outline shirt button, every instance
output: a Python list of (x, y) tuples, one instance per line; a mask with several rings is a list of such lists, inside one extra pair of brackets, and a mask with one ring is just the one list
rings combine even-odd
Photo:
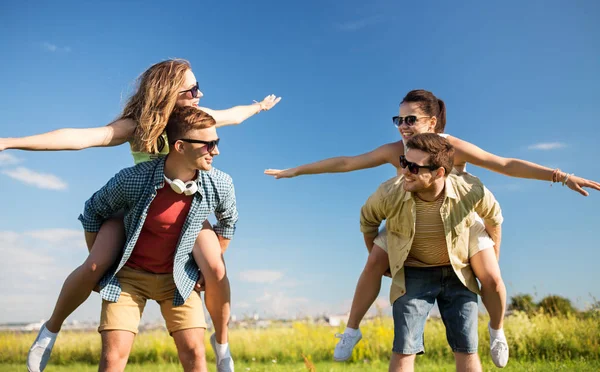
[(396, 265), (395, 268), (398, 269), (401, 267), (398, 265)]

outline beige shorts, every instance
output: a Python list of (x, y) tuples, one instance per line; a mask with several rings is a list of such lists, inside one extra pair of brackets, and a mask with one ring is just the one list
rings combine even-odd
[(122, 290), (118, 302), (110, 302), (103, 299), (99, 332), (111, 330), (123, 330), (137, 334), (140, 321), (147, 299), (155, 300), (160, 306), (162, 315), (165, 320), (167, 329), (170, 334), (177, 331), (194, 328), (207, 328), (201, 297), (196, 291), (192, 291), (190, 296), (182, 306), (174, 306), (173, 301), (176, 288), (172, 274), (155, 274), (130, 268), (125, 266), (117, 274)]
[[(486, 249), (494, 248), (494, 243), (486, 231), (483, 221), (479, 216), (475, 215), (475, 219), (473, 224), (469, 230), (469, 258), (473, 257), (477, 253)], [(379, 233), (373, 242), (387, 253), (388, 252), (387, 243), (387, 230), (384, 228), (379, 231)]]

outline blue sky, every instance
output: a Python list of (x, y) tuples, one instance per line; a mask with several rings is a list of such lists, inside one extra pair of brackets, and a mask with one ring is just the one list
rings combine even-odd
[[(215, 109), (250, 103), (274, 92), (284, 99), (272, 112), (258, 114), (241, 125), (221, 129), (221, 154), (214, 164), (234, 177), (240, 214), (237, 233), (226, 256), (233, 293), (233, 314), (297, 315), (347, 312), (354, 288), (367, 256), (358, 224), (359, 208), (378, 185), (396, 173), (391, 166), (351, 173), (274, 180), (262, 174), (265, 168), (285, 168), (332, 156), (360, 154), (400, 137), (390, 120), (407, 91), (421, 87), (432, 91), (446, 102), (448, 109), (447, 132), (502, 156), (523, 158), (599, 181), (598, 113), (600, 6), (596, 1), (541, 1), (492, 3), (472, 1), (419, 4), (393, 1), (350, 1), (258, 2), (192, 2), (184, 8), (138, 2), (50, 2), (1, 4), (0, 9), (0, 47), (4, 56), (0, 76), (0, 137), (28, 135), (64, 127), (102, 126), (116, 117), (133, 87), (134, 78), (153, 63), (173, 56), (190, 60), (205, 96), (200, 104)], [(133, 164), (127, 146), (71, 152), (35, 152), (7, 151), (0, 154), (0, 296), (0, 322), (47, 319), (64, 278), (86, 256), (78, 216), (85, 200), (119, 170)], [(600, 296), (599, 245), (596, 236), (600, 192), (592, 192), (588, 198), (547, 182), (510, 178), (471, 166), (470, 171), (481, 178), (501, 203), (505, 217), (501, 264), (509, 295), (525, 291), (540, 297), (551, 293), (569, 297), (581, 307)], [(96, 293), (72, 317), (81, 320), (96, 320), (99, 315), (99, 298)], [(159, 318), (158, 307), (151, 305), (144, 319)], [(380, 304), (386, 304), (389, 281), (384, 281)]]

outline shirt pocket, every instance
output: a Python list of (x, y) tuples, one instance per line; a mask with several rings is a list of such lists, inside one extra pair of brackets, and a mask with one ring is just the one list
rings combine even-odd
[(455, 238), (460, 236), (464, 234), (465, 231), (468, 231), (473, 224), (475, 220), (475, 216), (471, 213), (464, 218), (460, 222), (456, 223), (455, 227), (453, 229), (454, 236)]
[(453, 247), (449, 250), (459, 261), (464, 263), (468, 261), (469, 255), (470, 228), (473, 224), (475, 220), (473, 214), (470, 214), (454, 227), (452, 231), (452, 239)]
[(402, 266), (408, 255), (410, 248), (412, 229), (406, 226), (396, 225), (388, 229), (387, 236), (387, 246), (391, 270), (394, 275)]
[(407, 240), (410, 238), (411, 232), (411, 228), (409, 227), (397, 224), (388, 224), (387, 223), (386, 228), (388, 232), (388, 236), (391, 232), (395, 237), (395, 238), (403, 240)]

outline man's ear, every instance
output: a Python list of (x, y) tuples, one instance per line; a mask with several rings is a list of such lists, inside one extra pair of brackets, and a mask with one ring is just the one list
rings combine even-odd
[(183, 142), (181, 141), (176, 141), (173, 145), (173, 149), (178, 152), (180, 153), (183, 152)]
[(440, 178), (444, 178), (446, 175), (445, 168), (441, 167), (436, 170), (435, 178), (437, 179)]

